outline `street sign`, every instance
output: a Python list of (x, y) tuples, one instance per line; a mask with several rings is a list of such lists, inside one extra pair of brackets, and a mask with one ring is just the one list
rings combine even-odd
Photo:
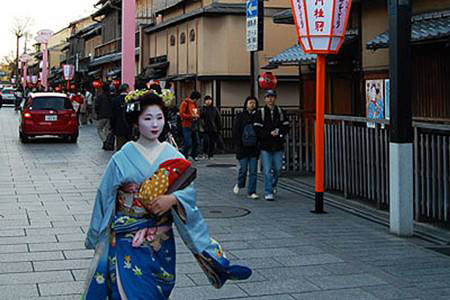
[(75, 70), (74, 65), (66, 64), (65, 63), (62, 67), (63, 74), (64, 80), (69, 81), (73, 79), (74, 77)]
[(247, 51), (259, 51), (263, 49), (263, 22), (264, 18), (263, 13), (263, 0), (247, 0), (246, 5), (246, 39)]

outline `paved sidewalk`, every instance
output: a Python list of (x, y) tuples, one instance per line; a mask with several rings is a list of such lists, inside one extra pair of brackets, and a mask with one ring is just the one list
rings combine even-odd
[[(285, 190), (280, 190), (275, 202), (247, 199), (245, 191), (239, 197), (232, 193), (236, 169), (226, 164), (235, 163), (231, 156), (221, 156), (214, 161), (198, 161), (199, 179), (195, 182), (198, 190), (198, 204), (205, 213), (212, 236), (221, 241), (233, 262), (249, 265), (254, 271), (253, 276), (246, 282), (231, 282), (218, 291), (210, 287), (205, 277), (184, 246), (177, 240), (177, 284), (171, 299), (258, 299), (262, 300), (311, 299), (450, 299), (450, 258), (426, 248), (435, 245), (414, 238), (402, 239), (389, 234), (387, 228), (327, 206), (327, 215), (314, 215), (309, 212), (313, 205), (312, 201)], [(49, 139), (24, 145), (19, 142), (17, 130), (17, 116), (11, 106), (0, 109), (0, 299), (79, 299), (86, 269), (94, 252), (84, 249), (83, 243), (98, 182), (111, 153), (102, 151), (93, 125), (82, 127), (78, 144), (67, 144)], [(235, 218), (218, 218), (225, 209), (220, 207), (235, 207), (232, 213), (246, 208), (251, 214)], [(263, 188), (258, 182), (258, 192)]]

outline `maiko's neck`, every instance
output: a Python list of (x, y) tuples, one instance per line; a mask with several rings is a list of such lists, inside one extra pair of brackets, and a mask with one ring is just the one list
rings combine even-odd
[(155, 149), (157, 147), (161, 144), (159, 140), (158, 139), (152, 140), (146, 138), (141, 135), (137, 141), (137, 143), (144, 147), (145, 148), (149, 150)]

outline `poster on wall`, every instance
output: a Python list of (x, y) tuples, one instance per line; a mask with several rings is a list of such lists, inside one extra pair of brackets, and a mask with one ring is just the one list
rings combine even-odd
[[(366, 80), (366, 106), (367, 118), (372, 119), (383, 119), (385, 118), (384, 114), (385, 110), (385, 103), (384, 92), (385, 94), (384, 85), (384, 80)], [(370, 128), (375, 128), (375, 123), (368, 122), (367, 125)]]
[(390, 120), (390, 81), (389, 79), (385, 79), (385, 83), (384, 81), (385, 87), (385, 118), (388, 120)]

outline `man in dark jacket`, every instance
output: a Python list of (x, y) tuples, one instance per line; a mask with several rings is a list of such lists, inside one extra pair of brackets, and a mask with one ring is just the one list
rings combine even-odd
[(257, 162), (259, 155), (258, 143), (256, 133), (254, 129), (254, 124), (256, 120), (256, 115), (258, 107), (258, 100), (254, 97), (251, 96), (246, 98), (243, 111), (237, 115), (233, 125), (233, 139), (236, 151), (236, 157), (239, 161), (240, 166), (238, 173), (237, 183), (232, 190), (235, 194), (239, 193), (240, 189), (245, 187), (247, 175), (247, 169), (249, 172), (249, 180), (247, 188), (248, 197), (252, 199), (258, 199), (259, 197), (256, 193), (257, 171)]
[(97, 121), (96, 122), (97, 132), (103, 143), (105, 142), (107, 137), (110, 132), (110, 121), (112, 114), (112, 105), (109, 90), (109, 86), (105, 84), (102, 87), (101, 93), (96, 97), (94, 107)]
[(123, 145), (131, 139), (131, 129), (126, 120), (126, 116), (125, 115), (126, 111), (125, 98), (129, 91), (129, 85), (124, 83), (118, 88), (119, 95), (113, 98), (112, 103), (112, 110), (111, 125), (112, 131), (115, 136), (116, 142), (116, 151), (119, 151)]
[(204, 96), (204, 105), (201, 111), (200, 117), (202, 122), (204, 133), (204, 138), (203, 145), (204, 153), (208, 155), (208, 159), (212, 159), (214, 154), (215, 146), (217, 141), (221, 126), (220, 113), (217, 108), (213, 104), (213, 100), (211, 96)]
[(289, 131), (289, 122), (285, 113), (281, 108), (275, 105), (277, 95), (274, 90), (267, 90), (265, 93), (265, 106), (259, 110), (256, 118), (256, 122), (254, 123), (261, 149), (261, 160), (263, 168), (264, 178), (264, 189), (265, 199), (269, 201), (273, 201), (276, 188), (282, 165), (285, 137)]

